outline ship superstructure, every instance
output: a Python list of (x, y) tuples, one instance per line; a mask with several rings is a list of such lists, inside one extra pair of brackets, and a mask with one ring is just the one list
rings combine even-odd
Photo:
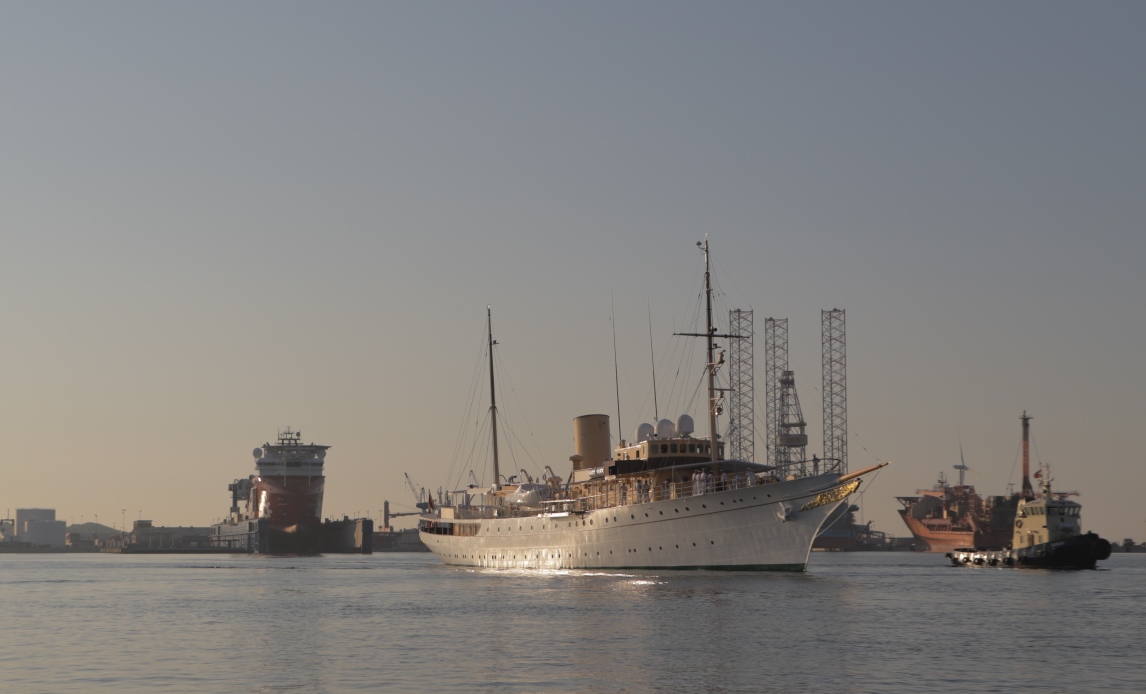
[[(804, 571), (813, 541), (825, 518), (859, 486), (859, 477), (887, 463), (849, 474), (835, 472), (811, 476), (749, 461), (727, 459), (716, 429), (716, 417), (722, 405), (714, 377), (724, 358), (716, 355), (716, 337), (735, 339), (735, 335), (718, 335), (713, 323), (707, 240), (704, 244), (705, 266), (706, 332), (688, 335), (706, 339), (709, 436), (695, 438), (692, 418), (688, 415), (639, 426), (632, 442), (622, 440), (610, 451), (608, 415), (587, 415), (574, 419), (574, 453), (569, 478), (557, 477), (550, 468), (541, 480), (509, 478), (504, 485), (497, 471), (496, 429), (493, 434), (495, 483), (487, 489), (468, 489), (452, 493), (448, 504), (422, 515), (419, 524), (422, 541), (448, 564), (500, 568), (696, 568)], [(492, 325), (490, 318), (491, 388), (493, 392)], [(491, 396), (491, 411), (496, 413), (496, 402)]]

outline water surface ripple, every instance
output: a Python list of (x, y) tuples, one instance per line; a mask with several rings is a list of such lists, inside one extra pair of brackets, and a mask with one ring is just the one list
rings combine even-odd
[(0, 555), (0, 691), (9, 692), (446, 692), (1020, 692), (1141, 691), (1146, 674), (1141, 651), (1146, 638), (1146, 555), (1114, 555), (1100, 571), (1048, 572), (947, 567), (941, 555), (898, 553), (814, 554), (808, 574), (616, 571), (479, 571), (446, 567), (430, 554), (282, 558), (233, 556)]

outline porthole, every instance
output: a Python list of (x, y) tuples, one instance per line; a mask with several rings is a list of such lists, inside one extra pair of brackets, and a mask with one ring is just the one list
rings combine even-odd
[(647, 512), (644, 514), (646, 518), (647, 517), (648, 517), (649, 514)]
[(691, 509), (689, 507), (685, 507), (685, 510), (688, 511)]
[(679, 549), (679, 544), (678, 544), (674, 546), (676, 547), (675, 548)]
[(659, 550), (663, 551), (663, 546), (658, 546), (658, 550)]
[(664, 514), (663, 510), (658, 513), (663, 516)]
[(633, 514), (630, 515), (631, 519), (635, 519), (635, 515)]
[(589, 520), (589, 524), (591, 525), (593, 524), (593, 520)]
[(691, 546), (694, 546), (695, 548), (696, 544), (695, 542), (691, 544), (693, 545)]
[(652, 551), (651, 547), (650, 547), (647, 549), (651, 552)]
[(710, 539), (710, 544), (713, 544), (714, 546), (714, 541), (711, 541)]
[(725, 504), (722, 500), (721, 505), (725, 505)]
[(702, 508), (707, 508), (706, 504), (702, 504)]

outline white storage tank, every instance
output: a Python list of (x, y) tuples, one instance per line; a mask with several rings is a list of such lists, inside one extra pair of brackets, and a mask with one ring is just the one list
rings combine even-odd
[(49, 546), (55, 548), (63, 548), (66, 544), (66, 522), (61, 520), (30, 520), (25, 522), (25, 529), (20, 538), (22, 542), (26, 542), (36, 546)]
[(26, 541), (23, 536), (25, 532), (25, 527), (28, 521), (52, 521), (56, 520), (56, 513), (55, 509), (35, 508), (16, 508), (15, 527), (16, 541)]
[(601, 466), (604, 461), (612, 457), (609, 435), (609, 416), (601, 414), (582, 415), (574, 419), (574, 443), (576, 456), (580, 456), (580, 461), (574, 461), (574, 469), (593, 469)]

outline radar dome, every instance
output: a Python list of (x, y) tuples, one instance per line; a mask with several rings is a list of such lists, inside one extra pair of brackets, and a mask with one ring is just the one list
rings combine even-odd
[(261, 458), (262, 454), (262, 450), (259, 448), (255, 448), (252, 454), (255, 459)]
[(635, 438), (638, 443), (646, 441), (653, 437), (655, 430), (654, 426), (649, 423), (642, 423), (636, 428)]
[(686, 437), (691, 435), (695, 431), (693, 419), (689, 414), (681, 414), (677, 420), (676, 429), (679, 435)]
[(665, 439), (673, 438), (675, 435), (675, 426), (671, 420), (663, 419), (657, 423), (656, 430), (656, 434), (658, 438)]

